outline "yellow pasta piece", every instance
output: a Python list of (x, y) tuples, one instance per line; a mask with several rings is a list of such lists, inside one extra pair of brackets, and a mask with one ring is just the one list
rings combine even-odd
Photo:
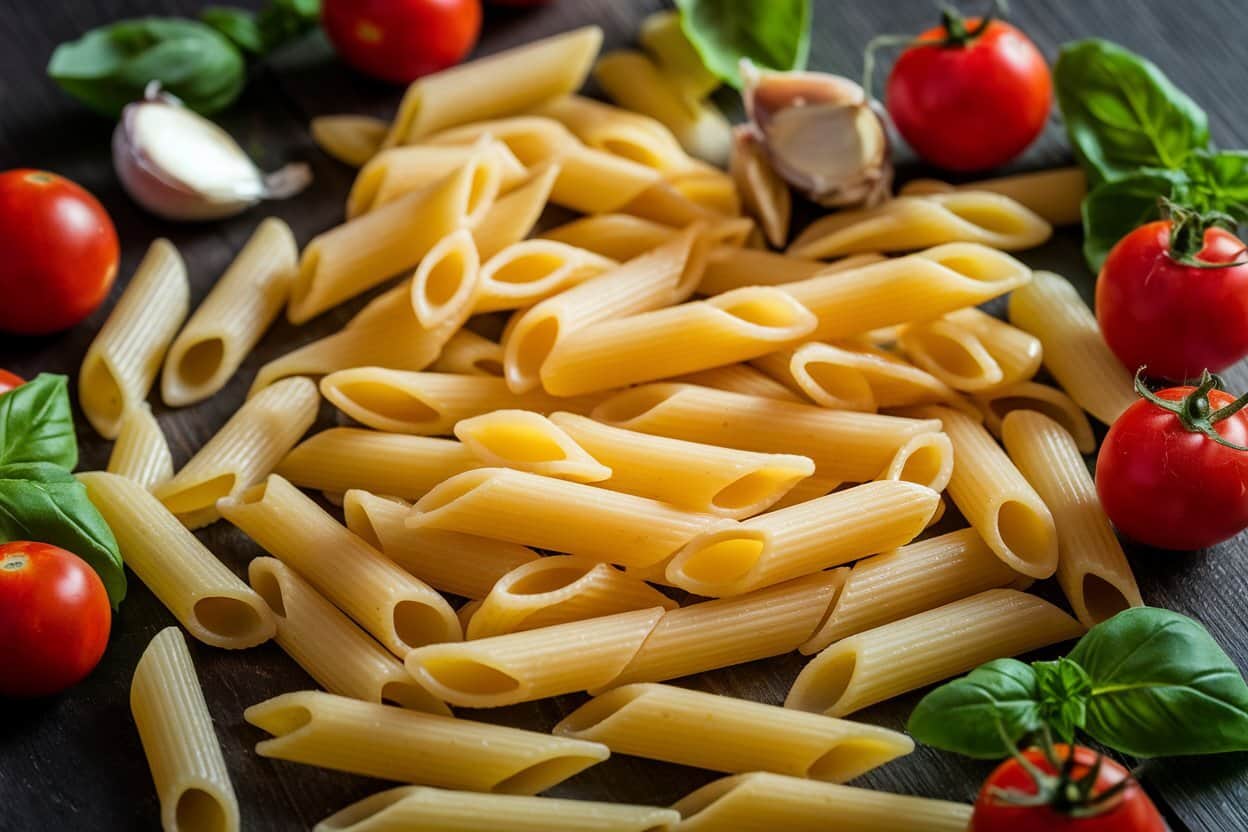
[(503, 351), (501, 345), (475, 333), (468, 329), (460, 329), (447, 342), (436, 360), (429, 367), (430, 371), (450, 374), (491, 376), (501, 378), (503, 373)]
[(884, 408), (952, 400), (955, 392), (938, 378), (886, 352), (876, 349), (810, 342), (793, 348), (778, 351), (755, 360), (754, 364), (774, 378), (790, 384), (813, 402), (827, 408), (871, 412)]
[(183, 527), (164, 506), (137, 483), (118, 475), (101, 472), (89, 472), (77, 476), (86, 487), (88, 496), (113, 531), (125, 563), (193, 636), (206, 644), (231, 649), (252, 647), (273, 637), (276, 625), (266, 603)]
[(668, 174), (700, 170), (700, 164), (687, 155), (671, 131), (655, 119), (577, 95), (568, 95), (549, 101), (534, 110), (534, 114), (558, 121), (589, 147), (610, 153)]
[(380, 119), (357, 115), (332, 115), (313, 118), (310, 124), (312, 138), (319, 148), (332, 157), (346, 164), (358, 167), (364, 164), (379, 151), (389, 130), (389, 125)]
[(664, 10), (649, 14), (643, 19), (638, 34), (638, 39), (643, 48), (651, 55), (661, 68), (665, 77), (689, 100), (703, 100), (722, 85), (719, 77), (706, 67), (702, 59), (683, 32), (679, 13), (673, 10)]
[(617, 266), (617, 262), (592, 252), (549, 240), (529, 239), (510, 245), (491, 258), (482, 268), (480, 286), (474, 309), (478, 313), (529, 306), (561, 291), (584, 282)]
[(742, 213), (742, 202), (733, 179), (719, 170), (708, 166), (706, 170), (696, 170), (669, 175), (668, 183), (676, 192), (695, 204), (711, 212), (727, 217), (736, 217)]
[(694, 372), (673, 378), (673, 382), (695, 385), (760, 397), (805, 403), (806, 399), (773, 378), (747, 364), (732, 364)]
[(1105, 344), (1095, 317), (1071, 284), (1060, 276), (1050, 272), (1036, 272), (1032, 284), (1011, 294), (1009, 305), (1009, 320), (1016, 326), (1036, 336), (1044, 346), (1044, 364), (1067, 394), (1086, 411), (1105, 424), (1112, 424), (1136, 399), (1131, 376)]
[(792, 208), (792, 197), (788, 185), (774, 170), (755, 136), (752, 126), (739, 125), (733, 129), (733, 143), (730, 166), (732, 178), (740, 195), (744, 211), (756, 220), (768, 242), (776, 248), (783, 248), (788, 240)]
[(136, 667), (130, 690), (130, 706), (150, 768), (161, 808), (161, 824), (164, 830), (210, 830), (214, 832), (237, 832), (240, 828), (238, 803), (195, 669), (184, 638), (176, 627), (168, 627), (156, 635), (145, 650)]
[(455, 435), (485, 466), (505, 467), (582, 483), (598, 483), (611, 477), (612, 469), (598, 461), (561, 428), (540, 414), (522, 410), (501, 410), (459, 421), (454, 428)]
[(745, 220), (752, 223), (748, 218), (726, 217), (718, 211), (705, 207), (692, 199), (671, 181), (660, 180), (653, 183), (627, 203), (614, 210), (664, 224), (676, 228), (683, 228), (695, 222), (707, 223)]
[(998, 388), (974, 396), (973, 401), (984, 417), (984, 424), (995, 436), (1000, 437), (1004, 418), (1010, 413), (1019, 410), (1039, 412), (1058, 423), (1072, 436), (1081, 454), (1093, 454), (1097, 449), (1096, 439), (1089, 421), (1083, 410), (1068, 396), (1057, 388), (1029, 381)]
[(481, 262), (471, 234), (464, 228), (447, 235), (433, 247), (421, 261), (412, 278), (410, 289), (411, 304), (419, 324), (428, 330), (446, 332), (443, 342), (466, 321), (475, 306), (481, 290)]
[[(952, 477), (954, 465), (954, 452), (952, 443), (945, 433), (925, 433), (913, 437), (897, 451), (888, 466), (877, 476), (877, 480), (891, 480), (914, 483), (929, 488), (938, 493), (944, 491)], [(939, 519), (938, 513), (929, 521), (929, 525)]]
[(826, 832), (833, 818), (837, 832), (964, 832), (970, 822), (973, 807), (964, 804), (887, 793), (835, 784), (816, 782), (760, 772), (733, 776), (717, 780), (685, 797), (673, 807), (685, 817), (672, 832)]
[[(448, 172), (468, 163), (476, 149), (472, 146), (444, 146), (418, 145), (389, 148), (372, 157), (357, 175), (347, 199), (346, 215), (349, 220), (390, 202), (410, 192), (429, 187), (444, 178)], [(497, 155), (500, 169), (500, 191), (507, 192), (528, 177), (526, 169), (505, 144), (496, 141), (488, 145), (487, 152)]]
[(1059, 542), (1059, 557), (1056, 577), (1077, 617), (1085, 626), (1092, 627), (1131, 607), (1143, 606), (1138, 586), (1120, 543), (1100, 503), (1094, 483), (1073, 438), (1056, 422), (1040, 413), (1020, 409), (1006, 416), (1002, 430), (1003, 439), (1010, 456), (1053, 513)]
[(372, 703), (316, 691), (304, 691), (280, 695), (245, 709), (244, 719), (274, 736), (257, 744), (256, 752), (263, 756), (396, 781), (510, 794), (532, 794), (546, 789), (609, 757), (609, 750), (601, 744), (550, 736), (540, 733)]
[(715, 295), (752, 285), (779, 285), (798, 282), (814, 277), (847, 271), (880, 262), (886, 259), (880, 254), (867, 254), (853, 255), (831, 263), (798, 258), (762, 249), (741, 248), (733, 246), (722, 245), (715, 248), (709, 256), (703, 278), (697, 289), (698, 294)]
[(238, 497), (221, 500), (218, 507), (222, 515), (266, 550), (298, 573), (396, 655), (401, 656), (417, 645), (462, 638), (462, 633), (453, 610), (436, 591), (403, 570), (344, 527), (291, 484), (275, 474)]
[(131, 479), (149, 491), (174, 476), (172, 457), (165, 437), (149, 406), (144, 402), (126, 412), (121, 421), (120, 430), (110, 456), (107, 471)]
[(814, 499), (825, 496), (842, 485), (842, 480), (816, 474), (800, 482), (779, 500), (770, 507), (770, 511), (775, 511), (793, 506)]
[(80, 368), (78, 386), (79, 401), (85, 416), (97, 433), (108, 439), (117, 438), (125, 411), (144, 401), (156, 378), (167, 349), (187, 314), (189, 302), (189, 287), (185, 265), (177, 250), (167, 239), (157, 239), (152, 244), (116, 305), (89, 347)]
[(315, 420), (320, 402), (315, 383), (305, 378), (290, 378), (268, 387), (246, 402), (214, 436), (172, 478), (152, 491), (187, 528), (199, 528), (220, 519), (215, 505), (219, 499), (238, 495), (267, 476), (310, 427)]
[(1038, 171), (973, 182), (957, 186), (931, 179), (920, 179), (908, 181), (901, 189), (901, 195), (923, 195), (961, 190), (985, 191), (1000, 194), (1015, 200), (1054, 225), (1073, 225), (1082, 221), (1081, 206), (1087, 191), (1086, 177), (1081, 167), (1073, 167)]
[(548, 202), (555, 183), (562, 169), (558, 162), (547, 162), (530, 168), (530, 176), (525, 182), (496, 200), (482, 219), (471, 229), (480, 257), (488, 259), (508, 246), (527, 237), (537, 224)]
[[(544, 233), (542, 237), (582, 248), (619, 261), (630, 260), (668, 242), (681, 233), (681, 229), (652, 220), (629, 214), (612, 213), (585, 217), (554, 228)], [(705, 234), (710, 241), (730, 250), (751, 253), (740, 248), (753, 226), (749, 219), (741, 218), (721, 219), (708, 222)], [(704, 294), (712, 294), (699, 287), (698, 291)], [(760, 280), (747, 285), (764, 282)]]
[(1043, 350), (1039, 339), (975, 308), (968, 308), (953, 312), (937, 320), (903, 327), (899, 335), (899, 345), (910, 360), (954, 389), (969, 392), (979, 392), (1030, 380), (1040, 368)]
[(249, 241), (176, 337), (169, 350), (161, 381), (162, 398), (170, 407), (181, 407), (204, 400), (222, 389), (280, 313), (287, 300), (297, 260), (297, 248), (292, 232), (282, 220), (270, 217), (260, 224)]

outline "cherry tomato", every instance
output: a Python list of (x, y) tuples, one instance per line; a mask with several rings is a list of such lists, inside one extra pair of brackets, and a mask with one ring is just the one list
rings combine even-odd
[(471, 51), (479, 35), (482, 13), (481, 0), (324, 0), (322, 7), (323, 26), (339, 55), (354, 68), (373, 77), (398, 83), (408, 83), (420, 77), (457, 64)]
[[(1186, 265), (1173, 259), (1169, 253), (1172, 222), (1162, 219), (1137, 228), (1116, 244), (1102, 266), (1096, 287), (1096, 312), (1103, 336), (1113, 352), (1131, 372), (1146, 365), (1148, 375), (1178, 381), (1198, 376), (1204, 368), (1217, 373), (1248, 354), (1248, 264), (1209, 268)], [(1214, 226), (1204, 232), (1204, 246), (1195, 258), (1206, 263), (1237, 263), (1245, 260), (1245, 245), (1230, 232)]]
[(0, 368), (0, 394), (6, 392), (24, 384), (25, 380), (13, 373)]
[(0, 696), (37, 696), (57, 693), (79, 682), (97, 665), (107, 645), (112, 615), (104, 585), (96, 573), (80, 557), (57, 547), (40, 543), (22, 541), (0, 544)]
[[(1075, 818), (1048, 805), (1032, 807), (1013, 805), (995, 794), (994, 789), (1017, 792), (1023, 795), (1035, 795), (1038, 787), (1029, 773), (1013, 758), (1000, 765), (986, 780), (976, 802), (968, 832), (1166, 832), (1166, 826), (1156, 807), (1137, 782), (1132, 781), (1119, 796), (1108, 800), (1103, 812)], [(1093, 798), (1129, 776), (1127, 770), (1112, 760), (1103, 759), (1092, 793)], [(1074, 750), (1076, 765), (1070, 777), (1076, 780), (1088, 774), (1098, 755), (1090, 749), (1077, 746)], [(1057, 771), (1039, 749), (1029, 749), (1022, 755), (1043, 772), (1052, 775)], [(1058, 760), (1065, 760), (1069, 751), (1067, 746), (1059, 745), (1055, 748)]]
[(948, 170), (975, 171), (997, 167), (1021, 153), (1044, 129), (1052, 103), (1052, 81), (1047, 62), (1031, 40), (1010, 24), (993, 19), (981, 33), (972, 37), (980, 25), (980, 20), (951, 18), (944, 24), (921, 34), (918, 39), (938, 42), (906, 48), (894, 66), (886, 85), (886, 108), (903, 137), (923, 159)]
[(66, 329), (86, 318), (106, 297), (116, 276), (119, 259), (118, 237), (108, 213), (92, 195), (78, 185), (53, 173), (17, 168), (0, 174), (0, 288), (0, 331), (29, 335), (47, 334)]

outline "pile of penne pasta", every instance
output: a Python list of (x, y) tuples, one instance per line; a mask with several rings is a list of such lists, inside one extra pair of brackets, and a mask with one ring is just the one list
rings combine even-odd
[[(413, 784), (376, 795), (325, 819), (318, 830), (821, 830), (924, 831), (964, 830), (970, 807), (837, 785), (913, 750), (906, 735), (842, 718), (981, 664), (1067, 640), (1141, 599), (1125, 557), (1100, 507), (1082, 455), (1095, 449), (1087, 413), (1108, 423), (1133, 400), (1131, 381), (1102, 343), (1092, 315), (1068, 283), (1003, 253), (1043, 242), (1080, 187), (1064, 171), (957, 190), (929, 182), (875, 210), (837, 213), (810, 226), (783, 255), (764, 248), (741, 204), (788, 218), (766, 171), (734, 178), (691, 157), (661, 122), (575, 96), (597, 53), (602, 33), (589, 27), (419, 80), (385, 134), (368, 121), (341, 119), (318, 126), (320, 140), (362, 165), (342, 223), (298, 250), (285, 224), (268, 218), (189, 320), (186, 266), (169, 242), (156, 241), (81, 365), (80, 402), (93, 427), (117, 442), (107, 471), (80, 475), (132, 569), (196, 640), (235, 650), (273, 639), (325, 689), (284, 694), (246, 709), (246, 720), (272, 736), (256, 747), (266, 756)], [(135, 672), (132, 704), (169, 828), (238, 829), (238, 807), (181, 631), (170, 627), (154, 639)], [(298, 324), (402, 274), (341, 330), (264, 365), (245, 404), (177, 473), (146, 397), (160, 374), (163, 402), (175, 408), (204, 400), (224, 387), (282, 309)], [(604, 759), (613, 751), (730, 773), (667, 809), (531, 797)], [(797, 650), (812, 656), (780, 708), (668, 685), (663, 682)], [(448, 707), (487, 708), (586, 691), (595, 696), (546, 734), (457, 718)], [(252, 560), (244, 583), (189, 531), (224, 518), (273, 556)], [(1055, 574), (1075, 615), (1023, 590)], [(354, 423), (306, 437), (325, 398)], [(585, 215), (532, 237), (548, 204)], [(929, 536), (950, 499), (970, 527)], [(1009, 293), (1009, 324), (975, 308)], [(1032, 380), (1043, 364), (1062, 389)], [(308, 490), (343, 508), (342, 524)]]

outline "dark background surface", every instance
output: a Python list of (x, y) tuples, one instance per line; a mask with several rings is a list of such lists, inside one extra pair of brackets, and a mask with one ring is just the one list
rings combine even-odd
[[(219, 120), (269, 170), (292, 158), (311, 162), (317, 178), (312, 190), (293, 202), (273, 204), (225, 222), (189, 226), (164, 223), (144, 214), (125, 197), (112, 171), (107, 148), (112, 124), (92, 115), (58, 91), (42, 72), (54, 45), (95, 26), (133, 15), (191, 13), (206, 4), (191, 0), (0, 0), (0, 168), (41, 167), (66, 175), (94, 192), (111, 212), (124, 245), (121, 277), (108, 303), (79, 328), (52, 339), (21, 339), (0, 335), (0, 364), (28, 377), (45, 370), (75, 375), (86, 348), (153, 237), (168, 236), (190, 265), (193, 304), (200, 301), (263, 216), (273, 212), (289, 222), (301, 243), (340, 220), (353, 171), (318, 152), (306, 129), (311, 116), (352, 111), (390, 117), (402, 91), (359, 77), (336, 63), (319, 37), (285, 51), (256, 68), (245, 95)], [(159, 809), (128, 704), (129, 681), (138, 657), (154, 634), (175, 620), (133, 576), (128, 599), (114, 620), (112, 640), (101, 665), (86, 682), (60, 697), (30, 702), (0, 701), (0, 826), (1, 830), (153, 829), (159, 827)], [(1061, 41), (1084, 36), (1107, 36), (1149, 56), (1208, 111), (1215, 141), (1223, 147), (1248, 147), (1248, 17), (1234, 0), (1015, 0), (1013, 17), (1052, 60)], [(311, 686), (307, 676), (273, 644), (237, 654), (190, 643), (240, 801), (245, 830), (300, 829), (389, 784), (259, 757), (252, 750), (264, 734), (242, 721), (243, 708), (277, 694)], [(1242, 538), (1207, 552), (1181, 555), (1131, 550), (1146, 602), (1196, 617), (1248, 669), (1248, 542)], [(1248, 754), (1148, 762), (1141, 776), (1176, 832), (1235, 832), (1248, 829)], [(936, 18), (930, 0), (817, 0), (811, 67), (857, 77), (862, 46), (875, 33), (925, 29)], [(220, 427), (241, 402), (258, 366), (277, 355), (338, 328), (363, 303), (357, 300), (298, 330), (281, 321), (222, 393), (192, 408), (173, 412), (151, 397), (178, 467)], [(642, 17), (662, 4), (659, 0), (557, 0), (551, 7), (521, 12), (489, 9), (479, 55), (592, 21), (605, 28), (607, 48), (629, 44)], [(620, 755), (551, 790), (555, 796), (666, 804), (719, 775)], [(990, 766), (921, 747), (915, 754), (860, 779), (859, 786), (969, 802)], [(793, 655), (703, 675), (687, 682), (706, 690), (780, 703), (804, 660)], [(1067, 228), (1046, 246), (1022, 256), (1029, 264), (1067, 274), (1090, 301), (1092, 277), (1081, 262), (1078, 231)], [(585, 698), (571, 696), (466, 716), (546, 731)], [(259, 548), (223, 522), (199, 535), (240, 576)], [(1040, 168), (1070, 162), (1057, 122), (1014, 168)], [(916, 693), (862, 712), (856, 718), (900, 730), (918, 697)], [(83, 468), (104, 467), (110, 446), (78, 419)], [(1242, 365), (1228, 374), (1234, 390), (1248, 389), (1248, 373)], [(326, 406), (321, 427), (334, 420)], [(903, 177), (920, 171), (903, 165)]]

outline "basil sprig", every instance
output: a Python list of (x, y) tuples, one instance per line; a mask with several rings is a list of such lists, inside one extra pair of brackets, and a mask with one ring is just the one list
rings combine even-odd
[(42, 374), (35, 379), (0, 396), (0, 542), (31, 540), (58, 546), (78, 555), (99, 574), (114, 608), (125, 598), (126, 584), (122, 561), (113, 533), (87, 496), (86, 488), (70, 473), (79, 458), (65, 376)]
[(738, 90), (744, 85), (738, 67), (742, 58), (747, 58), (760, 67), (785, 71), (805, 68), (809, 55), (812, 13), (812, 0), (675, 0), (681, 14), (681, 28), (708, 70)]
[(1019, 741), (1046, 729), (1070, 743), (1080, 731), (1109, 748), (1138, 757), (1206, 754), (1248, 750), (1248, 685), (1231, 660), (1200, 624), (1175, 612), (1153, 608), (1137, 608), (1124, 611), (1090, 630), (1067, 657), (1054, 662), (1025, 663), (1011, 659), (992, 661), (962, 678), (936, 689), (921, 701), (911, 716), (907, 730), (922, 743), (977, 758), (998, 759), (1008, 755)]

